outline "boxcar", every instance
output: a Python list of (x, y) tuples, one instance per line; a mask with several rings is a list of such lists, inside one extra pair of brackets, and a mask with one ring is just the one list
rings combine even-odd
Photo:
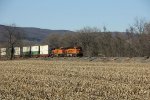
[(31, 46), (31, 56), (34, 57), (39, 57), (40, 51), (40, 50), (39, 46)]
[(40, 57), (48, 57), (49, 55), (49, 46), (47, 45), (41, 45), (40, 48)]
[(20, 47), (14, 47), (14, 57), (18, 57), (17, 58), (21, 56), (21, 52)]
[(22, 50), (23, 54), (22, 52), (23, 56), (24, 57), (30, 57), (31, 55), (31, 47), (29, 46), (27, 47), (23, 47), (23, 52)]
[(0, 51), (0, 56), (2, 57), (6, 57), (6, 51), (7, 53), (6, 48), (1, 48)]

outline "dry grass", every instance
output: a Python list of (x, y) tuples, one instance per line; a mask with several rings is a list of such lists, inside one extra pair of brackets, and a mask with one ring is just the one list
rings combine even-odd
[(30, 100), (39, 100), (43, 99), (48, 100), (150, 100), (150, 63), (117, 63), (109, 62), (111, 63), (93, 62), (89, 62), (83, 61), (85, 62), (69, 61), (58, 61), (26, 60), (20, 61), (6, 61), (0, 62), (0, 99), (17, 100), (23, 99)]

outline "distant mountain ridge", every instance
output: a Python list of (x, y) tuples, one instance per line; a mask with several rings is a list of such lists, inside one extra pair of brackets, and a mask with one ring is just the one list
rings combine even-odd
[[(73, 33), (73, 31), (65, 30), (55, 30), (45, 29), (30, 27), (16, 27), (18, 28), (23, 31), (23, 32), (25, 35), (25, 39), (29, 41), (33, 41), (40, 42), (47, 36), (50, 34), (56, 33), (60, 34), (69, 33)], [(2, 28), (6, 25), (0, 25), (0, 41), (3, 41), (3, 38), (2, 33), (6, 31)]]

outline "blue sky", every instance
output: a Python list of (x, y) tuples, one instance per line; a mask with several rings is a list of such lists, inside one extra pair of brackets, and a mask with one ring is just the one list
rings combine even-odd
[(82, 28), (86, 26), (96, 27), (101, 28), (105, 25), (110, 31), (125, 31), (125, 30), (130, 24), (134, 23), (134, 19), (137, 17), (147, 19), (145, 20), (150, 21), (150, 0), (0, 0), (0, 24), (4, 24), (8, 25), (14, 23), (18, 26), (25, 27), (36, 27), (55, 30), (56, 29), (63, 29), (72, 30), (74, 31)]

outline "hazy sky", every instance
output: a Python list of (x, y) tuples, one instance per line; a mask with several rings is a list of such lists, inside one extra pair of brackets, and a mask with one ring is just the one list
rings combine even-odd
[(86, 26), (97, 27), (103, 27), (104, 25), (111, 31), (125, 31), (125, 30), (129, 25), (130, 24), (134, 23), (134, 19), (137, 17), (140, 18), (144, 18), (148, 21), (150, 21), (150, 0), (0, 0), (0, 24), (6, 24), (6, 25), (14, 23), (18, 26), (25, 27), (36, 27), (50, 29), (62, 29), (75, 30), (80, 29)]

